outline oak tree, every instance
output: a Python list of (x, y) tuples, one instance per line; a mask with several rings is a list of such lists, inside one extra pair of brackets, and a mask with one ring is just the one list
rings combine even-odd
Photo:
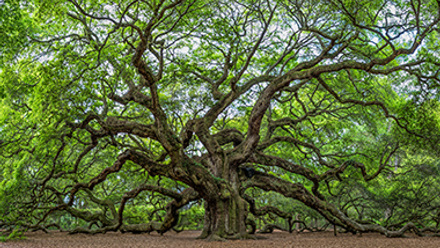
[[(390, 236), (400, 236), (408, 230), (437, 230), (438, 218), (435, 208), (440, 202), (435, 196), (429, 196), (431, 207), (420, 219), (409, 217), (391, 227), (374, 220), (353, 205), (358, 212), (354, 214), (337, 201), (352, 205), (354, 195), (371, 183), (385, 190), (396, 174), (409, 175), (418, 163), (410, 160), (419, 154), (427, 164), (424, 168), (438, 174), (434, 155), (438, 151), (439, 123), (438, 113), (440, 1), (436, 0), (248, 0), (242, 1), (158, 0), (102, 1), (79, 0), (30, 0), (17, 3), (6, 0), (0, 5), (2, 22), (2, 57), (0, 89), (1, 105), (1, 131), (0, 228), (19, 226), (44, 230), (52, 226), (62, 228), (53, 219), (72, 217), (89, 225), (79, 225), (69, 231), (92, 233), (113, 231), (166, 233), (179, 223), (179, 214), (193, 204), (204, 204), (204, 213), (202, 238), (212, 239), (247, 238), (249, 227), (255, 227), (257, 218), (269, 214), (293, 221), (297, 213), (284, 210), (275, 202), (255, 199), (254, 192), (269, 192), (311, 208), (330, 223), (351, 232), (377, 232)], [(132, 220), (144, 210), (150, 217), (137, 222)], [(415, 176), (405, 180), (423, 181)], [(133, 205), (145, 206), (136, 210)]]

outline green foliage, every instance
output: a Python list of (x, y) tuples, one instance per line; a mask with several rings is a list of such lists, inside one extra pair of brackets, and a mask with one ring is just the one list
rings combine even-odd
[(18, 54), (28, 43), (27, 34), (32, 33), (32, 27), (33, 29), (32, 21), (29, 17), (27, 12), (22, 9), (18, 1), (8, 0), (4, 0), (0, 6), (0, 23), (2, 27), (0, 31), (0, 41), (3, 45), (0, 49), (0, 59), (1, 65), (6, 64)]
[(7, 235), (1, 235), (0, 238), (0, 242), (6, 242), (12, 240), (22, 240), (27, 238), (24, 235), (25, 231), (17, 227), (11, 233)]
[[(345, 0), (335, 1), (252, 0), (240, 1), (94, 1), (4, 0), (0, 6), (0, 84), (0, 228), (24, 223), (29, 226), (58, 226), (70, 230), (80, 227), (98, 230), (118, 223), (118, 211), (124, 208), (122, 225), (133, 225), (164, 222), (171, 203), (180, 204), (182, 192), (191, 187), (200, 194), (180, 207), (179, 227), (200, 230), (206, 209), (201, 200), (229, 199), (244, 192), (254, 198), (256, 207), (275, 206), (286, 215), (282, 218), (273, 212), (253, 217), (260, 229), (265, 224), (278, 224), (287, 228), (286, 221), (296, 216), (306, 223), (318, 218), (323, 224), (338, 212), (308, 207), (335, 206), (353, 220), (399, 229), (404, 222), (417, 220), (429, 226), (439, 226), (438, 214), (439, 200), (432, 192), (438, 192), (440, 123), (440, 102), (438, 88), (439, 50), (438, 25), (433, 18), (438, 12), (438, 2)], [(261, 175), (286, 183), (275, 192), (267, 185), (257, 188), (254, 179), (236, 180), (233, 168), (250, 165)], [(289, 197), (292, 184), (303, 187), (305, 195)], [(10, 235), (0, 238), (6, 240), (22, 237), (17, 228)], [(259, 155), (279, 159), (272, 163), (259, 160)], [(194, 173), (183, 178), (178, 172), (182, 168)], [(127, 160), (120, 159), (127, 151), (131, 152)], [(146, 184), (152, 189), (135, 191)], [(306, 194), (314, 203), (304, 201)], [(223, 187), (229, 190), (210, 192)]]
[(180, 218), (178, 226), (184, 230), (201, 230), (203, 226), (203, 222), (204, 214), (205, 213), (204, 208), (200, 204), (196, 204), (187, 209), (180, 211)]

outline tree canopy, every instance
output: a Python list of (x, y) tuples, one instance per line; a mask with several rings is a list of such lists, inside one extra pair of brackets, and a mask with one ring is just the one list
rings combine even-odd
[(9, 230), (16, 228), (47, 230), (53, 228), (72, 232), (99, 233), (114, 231), (139, 233), (156, 231), (160, 233), (185, 228), (204, 228), (201, 237), (211, 239), (250, 238), (255, 229), (265, 231), (277, 228), (292, 231), (296, 222), (309, 229), (312, 218), (325, 225), (331, 224), (350, 232), (378, 232), (390, 237), (399, 236), (410, 230), (422, 235), (428, 232), (436, 234), (440, 223), (439, 174), (440, 107), (439, 102), (440, 0), (246, 0), (242, 1), (164, 0), (97, 1), (85, 0), (5, 0), (0, 3), (1, 40), (0, 89), (0, 229)]

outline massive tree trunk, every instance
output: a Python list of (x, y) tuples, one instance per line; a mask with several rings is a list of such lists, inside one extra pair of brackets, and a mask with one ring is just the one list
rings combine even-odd
[[(222, 170), (213, 171), (217, 181), (220, 186), (220, 192), (206, 192), (208, 196), (205, 200), (205, 209), (204, 226), (203, 231), (199, 238), (206, 238), (210, 240), (236, 239), (250, 237), (247, 235), (246, 228), (247, 204), (240, 194), (240, 186), (239, 177), (237, 169), (231, 168), (228, 166), (221, 166)], [(226, 170), (225, 167), (229, 167)]]
[(244, 200), (239, 197), (230, 196), (232, 197), (225, 199), (220, 198), (216, 201), (206, 202), (205, 211), (204, 227), (200, 238), (206, 238), (210, 240), (219, 240), (226, 239), (243, 238), (247, 237), (245, 222), (246, 214)]

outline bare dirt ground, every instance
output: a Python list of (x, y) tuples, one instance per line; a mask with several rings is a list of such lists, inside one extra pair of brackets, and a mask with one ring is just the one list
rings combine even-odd
[(53, 248), (57, 247), (66, 248), (119, 248), (124, 247), (135, 248), (139, 247), (146, 248), (166, 247), (177, 248), (228, 248), (232, 247), (247, 248), (276, 248), (280, 247), (297, 248), (325, 248), (329, 247), (340, 248), (395, 248), (421, 248), (428, 247), (433, 248), (440, 247), (440, 238), (423, 237), (423, 238), (410, 235), (405, 238), (387, 238), (378, 234), (363, 234), (362, 236), (349, 234), (340, 234), (335, 238), (332, 232), (310, 233), (299, 233), (275, 232), (271, 234), (260, 234), (256, 236), (265, 238), (266, 239), (252, 240), (240, 240), (221, 242), (210, 242), (194, 239), (201, 233), (197, 231), (186, 231), (179, 233), (169, 232), (161, 236), (157, 234), (142, 234), (138, 235), (130, 234), (112, 233), (92, 235), (79, 234), (73, 235), (69, 235), (66, 233), (55, 232), (47, 234), (41, 232), (27, 233), (27, 239), (23, 240), (10, 241), (5, 243), (0, 243), (0, 248), (44, 248)]

